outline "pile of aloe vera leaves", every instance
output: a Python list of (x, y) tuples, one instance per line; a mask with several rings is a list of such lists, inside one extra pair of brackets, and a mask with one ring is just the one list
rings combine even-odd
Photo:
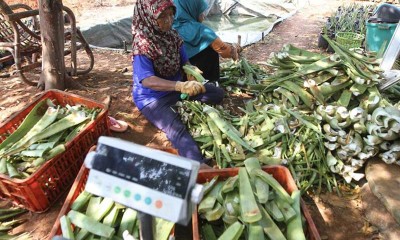
[(69, 106), (71, 105), (62, 106), (54, 103), (49, 99), (44, 99), (36, 104), (16, 130), (8, 136), (5, 139), (0, 145), (0, 173), (4, 174), (12, 178), (16, 178), (23, 179), (28, 177), (47, 161), (60, 154), (66, 150), (66, 144), (71, 141), (100, 113), (101, 109), (97, 108), (91, 109), (81, 105)]
[[(137, 211), (114, 202), (112, 199), (100, 197), (84, 191), (72, 202), (70, 211), (60, 218), (60, 221), (62, 236), (67, 239), (113, 239), (117, 240), (127, 239), (128, 234), (136, 239), (139, 239), (139, 223)], [(165, 240), (169, 239), (170, 234), (174, 226), (174, 223), (158, 218), (153, 218), (153, 234), (154, 240)]]
[(244, 102), (239, 113), (233, 113), (220, 106), (210, 106), (196, 102), (182, 101), (180, 111), (181, 115), (201, 149), (205, 157), (215, 159), (218, 168), (223, 168), (243, 166), (244, 160), (250, 157), (256, 157), (262, 165), (281, 164), (288, 167), (299, 189), (303, 192), (310, 190), (319, 192), (323, 189), (339, 192), (339, 184), (352, 184), (365, 176), (359, 171), (370, 158), (378, 157), (388, 164), (400, 164), (400, 113), (398, 101), (400, 97), (397, 85), (383, 92), (379, 91), (378, 84), (382, 79), (382, 71), (379, 67), (380, 60), (374, 54), (365, 52), (361, 49), (348, 49), (325, 37), (336, 53), (330, 54), (312, 52), (287, 44), (279, 52), (271, 54), (265, 62), (250, 65), (244, 58), (237, 62), (229, 62), (222, 65), (222, 75), (221, 85), (232, 91), (249, 93), (254, 97)]
[(27, 210), (21, 208), (15, 207), (0, 206), (0, 239), (4, 240), (11, 239), (18, 239), (22, 240), (27, 239), (32, 239), (31, 235), (28, 232), (24, 233), (15, 234), (13, 235), (8, 233), (18, 226), (26, 221), (27, 220), (23, 218), (19, 218), (19, 216), (27, 212)]

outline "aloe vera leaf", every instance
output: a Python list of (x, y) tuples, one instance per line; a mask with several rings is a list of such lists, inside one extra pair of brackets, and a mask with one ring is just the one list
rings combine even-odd
[(342, 93), (340, 97), (337, 102), (339, 106), (349, 107), (348, 106), (349, 104), (351, 99), (352, 93), (352, 92), (346, 89), (345, 89)]
[(354, 83), (350, 88), (349, 90), (356, 96), (363, 94), (366, 90), (367, 90), (368, 86), (361, 84)]
[(259, 204), (260, 211), (261, 209), (262, 219), (258, 222), (262, 227), (263, 229), (265, 234), (271, 239), (280, 240), (286, 240), (286, 238), (283, 234), (279, 228), (275, 223), (271, 217), (265, 209), (260, 205)]
[(51, 136), (64, 130), (79, 124), (87, 120), (89, 118), (82, 112), (76, 112), (78, 113), (74, 113), (70, 114), (64, 118), (61, 119), (45, 128), (42, 132), (32, 138), (36, 141), (35, 142), (46, 138)]
[(115, 227), (116, 223), (116, 221), (118, 217), (120, 210), (120, 208), (116, 205), (114, 203), (114, 205), (110, 212), (105, 216), (103, 220), (103, 224), (105, 224), (112, 227)]
[(26, 221), (26, 219), (15, 219), (17, 220), (13, 220), (6, 222), (1, 222), (0, 225), (0, 239), (3, 240), (1, 237), (1, 233), (3, 232), (7, 232), (12, 229), (16, 227)]
[(210, 192), (203, 198), (198, 207), (198, 212), (200, 213), (204, 213), (212, 209), (213, 209), (214, 206), (217, 200), (217, 197), (224, 183), (225, 182), (217, 182), (212, 188)]
[(333, 86), (339, 85), (343, 83), (347, 82), (351, 79), (350, 78), (347, 74), (341, 74), (343, 75), (339, 75), (335, 77), (333, 81), (332, 81), (329, 83)]
[(58, 145), (52, 149), (47, 152), (44, 157), (46, 161), (47, 160), (48, 160), (52, 158), (65, 151), (66, 149), (64, 144), (60, 144)]
[(231, 191), (233, 191), (233, 189), (237, 187), (238, 183), (238, 175), (230, 177), (226, 180), (225, 180), (224, 184), (221, 190), (223, 193), (227, 193)]
[(213, 138), (214, 137), (208, 136), (201, 135), (203, 136), (195, 137), (194, 136), (195, 141), (201, 143), (208, 143), (212, 142)]
[(250, 240), (256, 240), (265, 239), (263, 230), (262, 226), (261, 226), (257, 223), (251, 223), (253, 224), (249, 224), (248, 229), (248, 235), (247, 239)]
[[(282, 222), (284, 221), (284, 217), (282, 212), (277, 205), (277, 201), (274, 201), (278, 198), (274, 198), (274, 199), (268, 202), (265, 207), (270, 216), (278, 222)], [(279, 202), (279, 197), (278, 200)]]
[(110, 238), (114, 235), (115, 231), (115, 229), (99, 222), (89, 217), (84, 214), (71, 210), (67, 215), (70, 219), (73, 224), (78, 227), (82, 229), (84, 229), (99, 236)]
[[(89, 204), (86, 212), (86, 216), (98, 222), (101, 221), (112, 208), (114, 206), (114, 202), (112, 199), (108, 198), (101, 199), (101, 197), (92, 197), (92, 198), (89, 202)], [(77, 240), (81, 239), (85, 239), (88, 236), (90, 231), (87, 229), (81, 229), (77, 235), (76, 234), (76, 238)], [(92, 199), (95, 199), (93, 203)], [(100, 203), (99, 200), (101, 200), (102, 201)], [(90, 232), (93, 233), (95, 232)]]
[(44, 139), (58, 133), (62, 131), (78, 124), (84, 121), (89, 117), (82, 115), (82, 111), (78, 113), (74, 113), (70, 114), (62, 119), (59, 120), (48, 126), (39, 133), (33, 136), (26, 142), (22, 144), (19, 144), (18, 148), (14, 148), (6, 153), (7, 155), (11, 155), (16, 153), (36, 142), (40, 140)]
[(70, 240), (75, 240), (75, 236), (74, 236), (70, 220), (66, 215), (65, 215), (61, 217), (59, 221), (60, 221), (61, 230), (62, 234), (63, 237)]
[(289, 203), (288, 203), (284, 201), (279, 201), (279, 198), (278, 198), (274, 200), (276, 203), (278, 207), (281, 211), (284, 217), (284, 219), (286, 223), (292, 219), (296, 216), (296, 212)]
[(43, 157), (44, 153), (45, 155), (47, 151), (48, 153), (49, 148), (45, 149), (30, 150), (26, 150), (22, 151), (20, 153), (21, 156), (34, 157)]
[(269, 198), (269, 185), (262, 180), (258, 177), (255, 177), (254, 182), (255, 191), (257, 196), (258, 202), (263, 204), (267, 202)]
[(247, 171), (251, 178), (254, 176), (250, 174), (252, 173), (251, 172), (255, 169), (261, 169), (261, 166), (257, 158), (253, 157), (249, 157), (251, 158), (248, 158), (244, 161), (245, 167)]
[(203, 215), (207, 220), (208, 221), (215, 221), (221, 218), (224, 213), (225, 210), (223, 206), (218, 202), (217, 202), (212, 210), (210, 210), (204, 213)]
[(42, 117), (46, 111), (47, 107), (45, 104), (46, 102), (47, 101), (43, 100), (38, 103), (35, 106), (29, 113), (22, 122), (20, 126), (9, 136), (0, 144), (0, 150), (8, 146), (10, 146), (14, 144), (19, 141), (22, 137), (26, 135), (29, 131)]
[(95, 196), (97, 197), (91, 197), (89, 201), (88, 206), (87, 206), (85, 214), (89, 217), (95, 218), (94, 217), (94, 216), (99, 209), (99, 208), (101, 201), (101, 197)]
[(182, 66), (182, 68), (186, 74), (191, 75), (195, 78), (198, 82), (203, 83), (206, 81), (204, 77), (198, 72), (198, 70), (197, 72), (195, 67), (191, 65), (186, 64)]
[(30, 145), (35, 142), (31, 142), (29, 145), (29, 142), (32, 138), (38, 134), (40, 134), (47, 127), (52, 123), (55, 121), (59, 109), (49, 108), (48, 108), (46, 112), (34, 126), (27, 132), (25, 136), (21, 138), (18, 142), (15, 143), (9, 148), (5, 151), (4, 155), (11, 155), (22, 150), (24, 145), (30, 146)]
[(254, 194), (251, 185), (248, 173), (247, 172), (246, 168), (241, 167), (240, 169), (239, 167), (239, 193), (241, 212), (241, 216), (244, 222), (248, 223), (252, 223), (260, 220), (261, 218), (261, 214), (256, 202)]
[(300, 114), (295, 112), (288, 109), (286, 109), (286, 111), (296, 118), (305, 125), (309, 128), (313, 130), (317, 133), (322, 135), (322, 133), (321, 131), (317, 126), (303, 118)]
[(10, 211), (5, 213), (0, 216), (0, 222), (2, 222), (13, 218), (23, 213), (27, 212), (27, 210), (19, 208), (15, 208)]
[(339, 44), (333, 41), (328, 37), (324, 35), (323, 37), (325, 38), (335, 51), (335, 53), (339, 54), (341, 57), (345, 59), (344, 64), (360, 75), (368, 79), (375, 80), (373, 75), (368, 69), (367, 71), (368, 67), (364, 70), (360, 65), (367, 65), (364, 63), (360, 62), (360, 60), (355, 57), (352, 53)]
[(313, 78), (313, 79), (317, 84), (321, 84), (330, 80), (334, 77), (336, 76), (328, 72), (326, 73), (324, 73)]
[(238, 217), (235, 215), (231, 215), (227, 214), (227, 212), (225, 211), (222, 217), (223, 222), (228, 226), (232, 225), (234, 222), (238, 221)]
[(8, 163), (6, 164), (8, 175), (11, 178), (20, 178), (22, 177), (15, 167), (10, 163)]
[(43, 143), (35, 144), (36, 145), (35, 149), (37, 150), (41, 150), (51, 148), (49, 149), (54, 148), (54, 146), (58, 143), (55, 141), (51, 141)]
[(43, 156), (36, 159), (32, 162), (32, 165), (35, 167), (37, 167), (41, 165), (47, 161), (48, 160), (52, 158), (65, 151), (65, 149), (66, 149), (64, 144), (60, 144), (55, 147), (47, 151)]
[(238, 221), (237, 221), (234, 223), (226, 229), (222, 235), (217, 239), (219, 240), (238, 240), (242, 234), (243, 230), (244, 230), (245, 226)]
[(53, 142), (57, 143), (58, 142), (62, 140), (60, 139), (62, 139), (64, 135), (66, 130), (62, 131), (47, 138), (47, 142)]
[(224, 158), (226, 161), (227, 162), (232, 162), (232, 160), (226, 147), (223, 143), (220, 147), (221, 152), (224, 157)]
[(322, 85), (318, 86), (318, 87), (320, 91), (326, 98), (330, 96), (330, 95), (340, 91), (345, 88), (346, 88), (352, 84), (352, 81), (348, 81), (343, 83), (342, 83), (338, 85)]
[(253, 148), (246, 142), (241, 138), (240, 133), (237, 129), (236, 129), (228, 122), (223, 119), (215, 109), (209, 106), (205, 106), (203, 110), (203, 111), (207, 113), (221, 131), (225, 134), (231, 139), (244, 147), (250, 151), (254, 152), (257, 151)]
[(0, 161), (0, 173), (5, 174), (7, 173), (7, 162), (6, 158), (1, 158)]
[(46, 162), (46, 161), (43, 157), (39, 157), (32, 161), (32, 166), (37, 167), (41, 166), (42, 164)]
[(298, 101), (296, 101), (296, 99), (292, 92), (291, 92), (284, 88), (278, 87), (280, 88), (275, 89), (274, 91), (278, 92), (287, 98), (293, 106), (298, 106)]
[(155, 227), (153, 229), (153, 234), (154, 240), (167, 240), (170, 238), (170, 234), (174, 226), (174, 223), (160, 218), (155, 218), (153, 222), (154, 225), (155, 223)]
[(77, 211), (82, 211), (82, 210), (87, 204), (90, 200), (93, 195), (90, 193), (86, 191), (82, 191), (74, 201), (71, 206), (71, 209)]
[(274, 189), (281, 199), (291, 204), (293, 203), (293, 201), (290, 197), (290, 196), (286, 191), (274, 177), (264, 171), (260, 169), (254, 169), (252, 172), (253, 175), (260, 177), (260, 179), (261, 179), (267, 183)]
[(303, 231), (300, 202), (301, 194), (299, 190), (296, 190), (292, 192), (291, 197), (294, 201), (293, 206), (293, 208), (296, 214), (296, 216), (288, 222), (287, 223), (287, 231), (286, 235), (288, 240), (305, 240), (306, 238), (304, 234), (304, 229)]
[(288, 52), (290, 55), (294, 55), (297, 57), (302, 57), (306, 58), (311, 59), (314, 61), (319, 60), (325, 57), (324, 55), (317, 53), (305, 50), (306, 49), (299, 48), (291, 44), (285, 44), (282, 49), (282, 51)]
[(240, 212), (240, 202), (238, 189), (236, 189), (232, 191), (225, 194), (224, 202), (223, 202), (225, 210), (225, 213), (231, 216), (238, 216)]
[(213, 240), (217, 240), (217, 238), (211, 225), (211, 224), (206, 223), (204, 224), (203, 224), (201, 228), (201, 232), (203, 237), (203, 239)]
[(81, 131), (83, 129), (89, 124), (85, 122), (87, 121), (85, 121), (75, 127), (66, 137), (65, 140), (65, 142), (68, 142), (75, 138)]
[(220, 149), (215, 141), (213, 141), (213, 150), (214, 156), (216, 163), (219, 168), (223, 168), (221, 158), (221, 154)]
[(137, 220), (137, 211), (134, 210), (130, 208), (126, 208), (121, 220), (119, 228), (117, 234), (117, 236), (122, 237), (124, 231), (126, 230), (130, 233), (132, 233), (134, 226)]
[(289, 75), (285, 77), (280, 78), (274, 81), (274, 82), (267, 86), (267, 88), (278, 85), (279, 84), (290, 79), (307, 75), (316, 72), (327, 69), (332, 68), (342, 63), (343, 62), (339, 59), (334, 59), (331, 57), (327, 57), (307, 65), (305, 65), (300, 69), (294, 73)]
[(313, 107), (313, 99), (314, 99), (312, 95), (302, 88), (302, 87), (291, 81), (284, 81), (282, 85), (282, 86), (292, 92), (296, 93), (308, 108), (312, 109)]

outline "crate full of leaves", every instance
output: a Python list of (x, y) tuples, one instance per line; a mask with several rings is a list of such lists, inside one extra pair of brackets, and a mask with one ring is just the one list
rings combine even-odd
[[(90, 170), (83, 165), (80, 170), (58, 216), (49, 236), (49, 239), (61, 235), (65, 238), (70, 239), (122, 239), (125, 231), (139, 240), (139, 221), (137, 211), (119, 204), (109, 198), (105, 198), (94, 195), (85, 191), (85, 187)], [(174, 235), (174, 223), (158, 218), (153, 218), (153, 232), (154, 240), (163, 240), (172, 239)], [(175, 152), (170, 149), (161, 149), (173, 153)]]
[(109, 135), (109, 130), (107, 120), (108, 107), (92, 100), (83, 98), (77, 95), (51, 89), (43, 94), (23, 110), (11, 116), (9, 120), (0, 127), (0, 198), (10, 199), (15, 203), (33, 211), (45, 211), (72, 183), (82, 164), (85, 156), (90, 147), (95, 143), (100, 135)]
[(205, 184), (205, 195), (198, 206), (198, 211), (192, 216), (193, 230), (193, 239), (267, 239), (321, 239), (305, 204), (301, 199), (300, 194), (287, 168), (278, 165), (261, 168), (256, 158), (249, 158), (244, 161), (245, 167), (213, 170), (202, 170), (198, 176), (198, 182)]

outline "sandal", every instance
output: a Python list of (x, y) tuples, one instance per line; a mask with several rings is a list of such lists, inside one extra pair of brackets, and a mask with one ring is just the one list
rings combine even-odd
[(116, 119), (110, 116), (108, 116), (108, 120), (110, 124), (110, 130), (114, 131), (115, 132), (125, 132), (128, 128), (128, 124), (124, 121), (120, 120), (116, 120)]

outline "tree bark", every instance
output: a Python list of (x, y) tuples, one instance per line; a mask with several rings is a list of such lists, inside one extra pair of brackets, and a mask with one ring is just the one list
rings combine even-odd
[(51, 89), (55, 89), (64, 90), (66, 86), (65, 82), (67, 77), (66, 74), (64, 56), (64, 21), (62, 11), (62, 0), (39, 0), (39, 10), (41, 34), (42, 50), (42, 71), (41, 73), (38, 87), (46, 90)]

